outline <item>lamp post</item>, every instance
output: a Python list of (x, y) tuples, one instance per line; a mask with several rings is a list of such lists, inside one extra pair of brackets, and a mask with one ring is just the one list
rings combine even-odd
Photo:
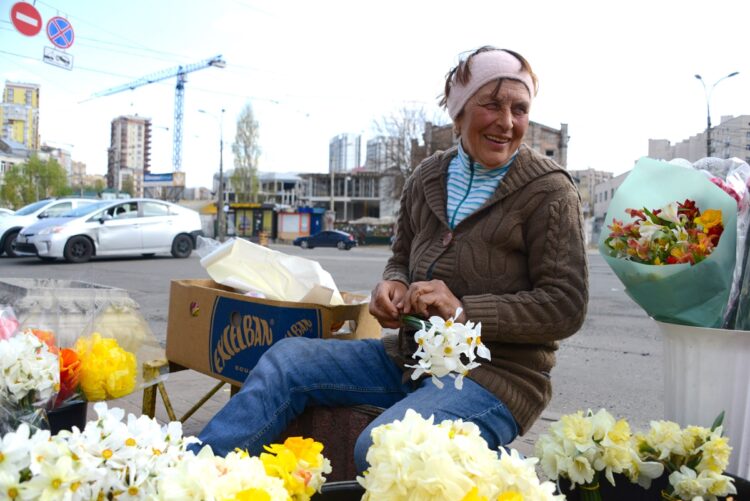
[(706, 156), (711, 157), (711, 127), (710, 104), (710, 97), (713, 90), (719, 82), (735, 76), (740, 73), (736, 71), (718, 79), (709, 89), (700, 74), (695, 74), (695, 78), (699, 80), (702, 83), (706, 100), (707, 116), (706, 141)]
[(219, 181), (217, 207), (217, 240), (223, 241), (225, 233), (225, 223), (224, 200), (224, 188), (223, 165), (223, 118), (225, 109), (221, 108), (221, 117), (219, 117), (202, 109), (197, 110), (200, 112), (210, 116), (217, 120), (220, 130), (220, 144), (219, 167)]

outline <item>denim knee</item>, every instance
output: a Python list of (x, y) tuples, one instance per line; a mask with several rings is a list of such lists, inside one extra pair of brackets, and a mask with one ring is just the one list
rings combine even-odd
[(361, 475), (369, 466), (366, 457), (369, 449), (373, 442), (372, 443), (371, 431), (372, 427), (368, 426), (357, 438), (354, 449), (354, 462), (358, 476)]

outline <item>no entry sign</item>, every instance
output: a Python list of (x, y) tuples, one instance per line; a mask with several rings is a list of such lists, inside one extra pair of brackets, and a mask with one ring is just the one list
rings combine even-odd
[(67, 49), (73, 44), (74, 38), (74, 32), (72, 26), (68, 20), (61, 17), (57, 16), (52, 18), (48, 21), (46, 29), (49, 40), (56, 46), (62, 49)]
[(28, 3), (22, 2), (17, 2), (12, 6), (10, 14), (11, 21), (14, 27), (22, 34), (28, 36), (35, 36), (41, 31), (42, 25), (42, 21), (41, 16), (34, 6)]

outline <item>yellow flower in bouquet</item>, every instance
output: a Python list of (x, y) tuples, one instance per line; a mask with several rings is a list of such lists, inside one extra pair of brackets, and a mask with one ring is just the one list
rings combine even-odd
[(135, 355), (121, 348), (114, 338), (104, 338), (98, 333), (94, 333), (90, 336), (78, 339), (75, 346), (75, 350), (78, 354), (81, 362), (80, 371), (80, 386), (87, 400), (92, 401), (97, 401), (122, 397), (134, 391), (136, 383), (136, 359)]
[(307, 501), (317, 492), (325, 481), (323, 475), (332, 472), (329, 460), (322, 455), (323, 445), (310, 438), (290, 437), (282, 444), (273, 444), (263, 447), (269, 452), (259, 455), (267, 474), (282, 479), (285, 487), (294, 501)]

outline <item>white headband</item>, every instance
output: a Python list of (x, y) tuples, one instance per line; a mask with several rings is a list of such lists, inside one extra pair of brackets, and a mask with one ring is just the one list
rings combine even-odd
[(468, 100), (483, 86), (489, 82), (501, 78), (513, 79), (519, 81), (525, 85), (529, 92), (530, 100), (534, 95), (534, 84), (530, 74), (524, 70), (519, 60), (509, 53), (503, 50), (492, 50), (477, 54), (471, 58), (469, 70), (471, 75), (469, 82), (465, 85), (458, 83), (455, 74), (447, 101), (447, 106), (450, 117), (454, 121), (460, 113)]

